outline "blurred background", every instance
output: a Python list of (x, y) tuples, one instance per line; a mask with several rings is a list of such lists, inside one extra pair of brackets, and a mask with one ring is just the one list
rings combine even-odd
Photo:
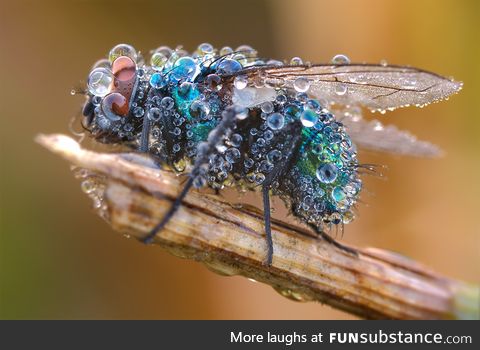
[(480, 2), (451, 0), (357, 1), (272, 0), (212, 1), (6, 1), (0, 0), (0, 102), (1, 134), (0, 303), (0, 318), (17, 319), (346, 319), (355, 317), (319, 304), (294, 302), (281, 297), (270, 287), (239, 277), (221, 277), (209, 271), (201, 264), (176, 258), (159, 248), (151, 249), (112, 231), (91, 209), (91, 202), (80, 190), (80, 182), (73, 177), (68, 164), (32, 142), (37, 133), (68, 133), (68, 122), (80, 111), (83, 96), (70, 96), (70, 90), (86, 78), (92, 64), (117, 43), (125, 42), (144, 52), (162, 45), (182, 45), (191, 51), (204, 41), (216, 46), (250, 44), (263, 56), (286, 60), (296, 55), (313, 62), (327, 62), (337, 53), (347, 54), (354, 61), (380, 62), (383, 58), (390, 63), (412, 65), (465, 81), (464, 91), (449, 100), (423, 109), (405, 109), (374, 117), (411, 131), (419, 137), (440, 145), (447, 154), (441, 159), (420, 159), (362, 152), (361, 162), (387, 165), (386, 181), (372, 177), (366, 178), (366, 189), (357, 220), (346, 227), (344, 242), (397, 251), (429, 266), (441, 273), (459, 279), (478, 283), (480, 274), (480, 121), (478, 97), (480, 93)]

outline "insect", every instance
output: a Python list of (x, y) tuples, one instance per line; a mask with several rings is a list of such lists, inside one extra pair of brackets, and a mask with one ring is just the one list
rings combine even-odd
[(349, 223), (354, 217), (353, 209), (358, 200), (362, 187), (361, 172), (372, 168), (357, 160), (357, 147), (406, 154), (428, 156), (438, 154), (438, 148), (392, 126), (385, 127), (377, 121), (368, 122), (361, 118), (359, 106), (380, 112), (410, 105), (422, 106), (445, 98), (461, 89), (462, 84), (435, 74), (415, 68), (382, 64), (352, 64), (344, 55), (337, 55), (330, 64), (309, 64), (295, 58), (289, 63), (259, 58), (255, 49), (245, 45), (234, 50), (227, 46), (219, 50), (204, 42), (191, 54), (181, 48), (160, 47), (152, 52), (149, 65), (131, 45), (121, 44), (114, 47), (106, 59), (98, 61), (89, 74), (87, 98), (83, 111), (83, 125), (96, 140), (105, 143), (121, 143), (152, 156), (163, 166), (189, 175), (183, 189), (163, 218), (143, 240), (148, 244), (161, 231), (174, 214), (190, 189), (208, 186), (217, 190), (227, 187), (235, 187), (241, 191), (254, 190), (262, 194), (267, 245), (266, 264), (272, 265), (273, 251), (270, 221), (270, 195), (276, 195), (282, 198), (294, 216), (309, 225), (326, 241), (352, 253), (356, 253), (327, 235), (325, 228)]

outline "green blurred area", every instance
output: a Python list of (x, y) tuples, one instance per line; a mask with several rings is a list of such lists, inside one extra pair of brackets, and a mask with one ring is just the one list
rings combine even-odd
[(464, 90), (449, 100), (423, 109), (402, 109), (384, 116), (373, 115), (386, 123), (393, 123), (443, 147), (447, 156), (434, 160), (361, 153), (361, 162), (387, 165), (387, 181), (371, 177), (366, 179), (366, 189), (357, 219), (346, 228), (344, 241), (398, 251), (428, 265), (442, 274), (478, 283), (480, 272), (480, 222), (478, 217), (480, 192), (480, 119), (478, 97), (480, 93), (480, 3), (476, 1), (382, 1), (378, 0), (350, 1), (262, 1), (86, 1), (0, 2), (0, 93), (1, 119), (0, 318), (16, 319), (143, 318), (188, 319), (353, 318), (349, 315), (319, 304), (295, 303), (280, 296), (269, 287), (238, 277), (218, 277), (200, 264), (174, 257), (159, 248), (145, 246), (115, 233), (95, 215), (66, 163), (35, 144), (32, 140), (37, 133), (68, 133), (68, 122), (81, 110), (82, 96), (70, 96), (70, 90), (86, 77), (92, 64), (117, 43), (126, 42), (145, 52), (162, 45), (182, 45), (192, 51), (200, 42), (210, 42), (216, 46), (250, 44), (263, 56), (286, 59), (296, 55), (313, 62), (325, 62), (338, 53), (345, 53), (354, 61), (380, 62), (384, 58), (390, 63), (416, 66), (464, 81)]

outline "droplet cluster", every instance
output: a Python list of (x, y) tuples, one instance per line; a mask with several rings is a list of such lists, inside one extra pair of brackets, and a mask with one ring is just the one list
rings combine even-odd
[[(255, 190), (267, 185), (287, 202), (294, 214), (305, 221), (321, 227), (326, 223), (338, 224), (350, 222), (353, 217), (351, 209), (357, 198), (362, 185), (357, 173), (356, 149), (342, 126), (320, 101), (310, 98), (308, 92), (313, 82), (307, 77), (298, 77), (290, 87), (282, 78), (269, 79), (266, 75), (249, 73), (249, 68), (265, 65), (284, 65), (281, 61), (259, 59), (253, 47), (244, 45), (235, 49), (228, 47), (217, 49), (207, 43), (201, 43), (192, 54), (179, 47), (174, 49), (164, 46), (152, 51), (148, 65), (139, 53), (130, 45), (122, 44), (111, 49), (107, 60), (98, 61), (88, 77), (88, 97), (93, 107), (94, 117), (89, 127), (95, 139), (108, 143), (121, 143), (136, 149), (142, 148), (146, 131), (148, 138), (145, 150), (162, 164), (178, 172), (189, 171), (210, 139), (218, 139), (213, 149), (209, 150), (206, 163), (197, 168), (193, 185), (197, 188), (208, 186), (218, 190), (228, 186)], [(234, 106), (235, 121), (219, 138), (217, 127), (222, 121), (222, 113), (230, 106)], [(291, 65), (304, 65), (302, 58), (294, 57), (287, 63)], [(333, 59), (335, 64), (348, 64), (348, 59), (344, 56)], [(339, 85), (337, 94), (347, 93)]]

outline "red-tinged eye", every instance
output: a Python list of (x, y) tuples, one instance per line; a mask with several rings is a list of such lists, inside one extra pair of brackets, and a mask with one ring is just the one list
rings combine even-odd
[(102, 110), (107, 118), (113, 121), (118, 120), (122, 117), (127, 116), (129, 112), (129, 106), (128, 101), (126, 97), (119, 93), (113, 92), (103, 98), (102, 103)]
[(115, 78), (114, 83), (113, 91), (121, 94), (128, 100), (130, 99), (135, 84), (136, 76), (136, 65), (134, 61), (129, 57), (125, 56), (121, 56), (116, 58), (112, 65), (112, 72)]

